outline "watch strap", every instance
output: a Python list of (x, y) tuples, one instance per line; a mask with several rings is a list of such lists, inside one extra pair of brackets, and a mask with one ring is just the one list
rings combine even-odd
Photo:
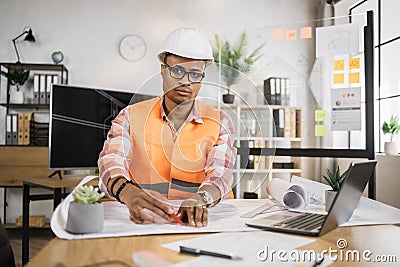
[(210, 193), (206, 191), (198, 191), (197, 193), (199, 194), (203, 201), (206, 205), (207, 208), (211, 206), (212, 206), (212, 205), (214, 201), (214, 200)]

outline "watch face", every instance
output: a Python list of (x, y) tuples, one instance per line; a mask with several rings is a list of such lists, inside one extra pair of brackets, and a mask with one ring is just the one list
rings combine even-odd
[(125, 60), (135, 62), (133, 61), (138, 61), (144, 57), (146, 53), (147, 48), (145, 42), (140, 36), (131, 34), (133, 35), (128, 35), (122, 38), (120, 42), (119, 49), (120, 54)]
[(199, 193), (204, 203), (208, 205), (207, 206), (211, 205), (214, 201), (210, 193), (206, 191), (200, 191), (197, 193)]

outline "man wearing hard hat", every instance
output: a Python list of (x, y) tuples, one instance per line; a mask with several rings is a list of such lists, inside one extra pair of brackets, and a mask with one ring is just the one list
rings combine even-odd
[(208, 217), (208, 208), (218, 204), (221, 199), (234, 197), (231, 190), (233, 180), (232, 171), (237, 151), (233, 146), (233, 139), (234, 130), (231, 118), (223, 112), (196, 100), (207, 66), (213, 62), (212, 48), (206, 36), (197, 29), (182, 28), (174, 31), (167, 37), (158, 56), (161, 63), (161, 72), (163, 83), (163, 96), (134, 104), (124, 108), (114, 120), (98, 160), (101, 189), (128, 207), (130, 212), (130, 219), (136, 223), (152, 222), (156, 220), (154, 213), (172, 223), (171, 216), (174, 211), (169, 199), (183, 199), (176, 215), (193, 226), (201, 227), (207, 225)]

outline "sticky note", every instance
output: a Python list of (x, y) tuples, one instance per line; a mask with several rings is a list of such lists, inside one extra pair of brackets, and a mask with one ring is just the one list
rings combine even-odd
[(337, 73), (339, 74), (334, 74), (334, 84), (340, 84), (344, 83), (344, 74), (342, 73)]
[(292, 41), (296, 40), (297, 36), (297, 34), (296, 30), (287, 30), (286, 33), (286, 41)]
[(300, 38), (303, 39), (308, 39), (312, 38), (312, 28), (310, 27), (302, 27), (300, 30)]
[(349, 83), (359, 83), (360, 81), (360, 77), (359, 72), (355, 72), (353, 73), (349, 73)]
[(349, 61), (349, 68), (351, 69), (360, 68), (360, 58), (350, 58)]
[(283, 28), (275, 28), (273, 31), (273, 39), (283, 39)]
[(325, 125), (317, 124), (319, 125), (315, 125), (315, 136), (326, 136), (326, 125)]
[(324, 110), (315, 110), (315, 121), (325, 121), (326, 119), (326, 111)]
[(344, 60), (342, 59), (340, 60), (334, 60), (334, 70), (344, 70)]

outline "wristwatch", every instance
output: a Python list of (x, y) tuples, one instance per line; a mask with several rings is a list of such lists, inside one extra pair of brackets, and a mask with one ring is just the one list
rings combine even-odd
[(197, 193), (200, 195), (203, 201), (206, 205), (207, 209), (208, 208), (213, 204), (214, 200), (210, 193), (206, 191), (198, 191)]

